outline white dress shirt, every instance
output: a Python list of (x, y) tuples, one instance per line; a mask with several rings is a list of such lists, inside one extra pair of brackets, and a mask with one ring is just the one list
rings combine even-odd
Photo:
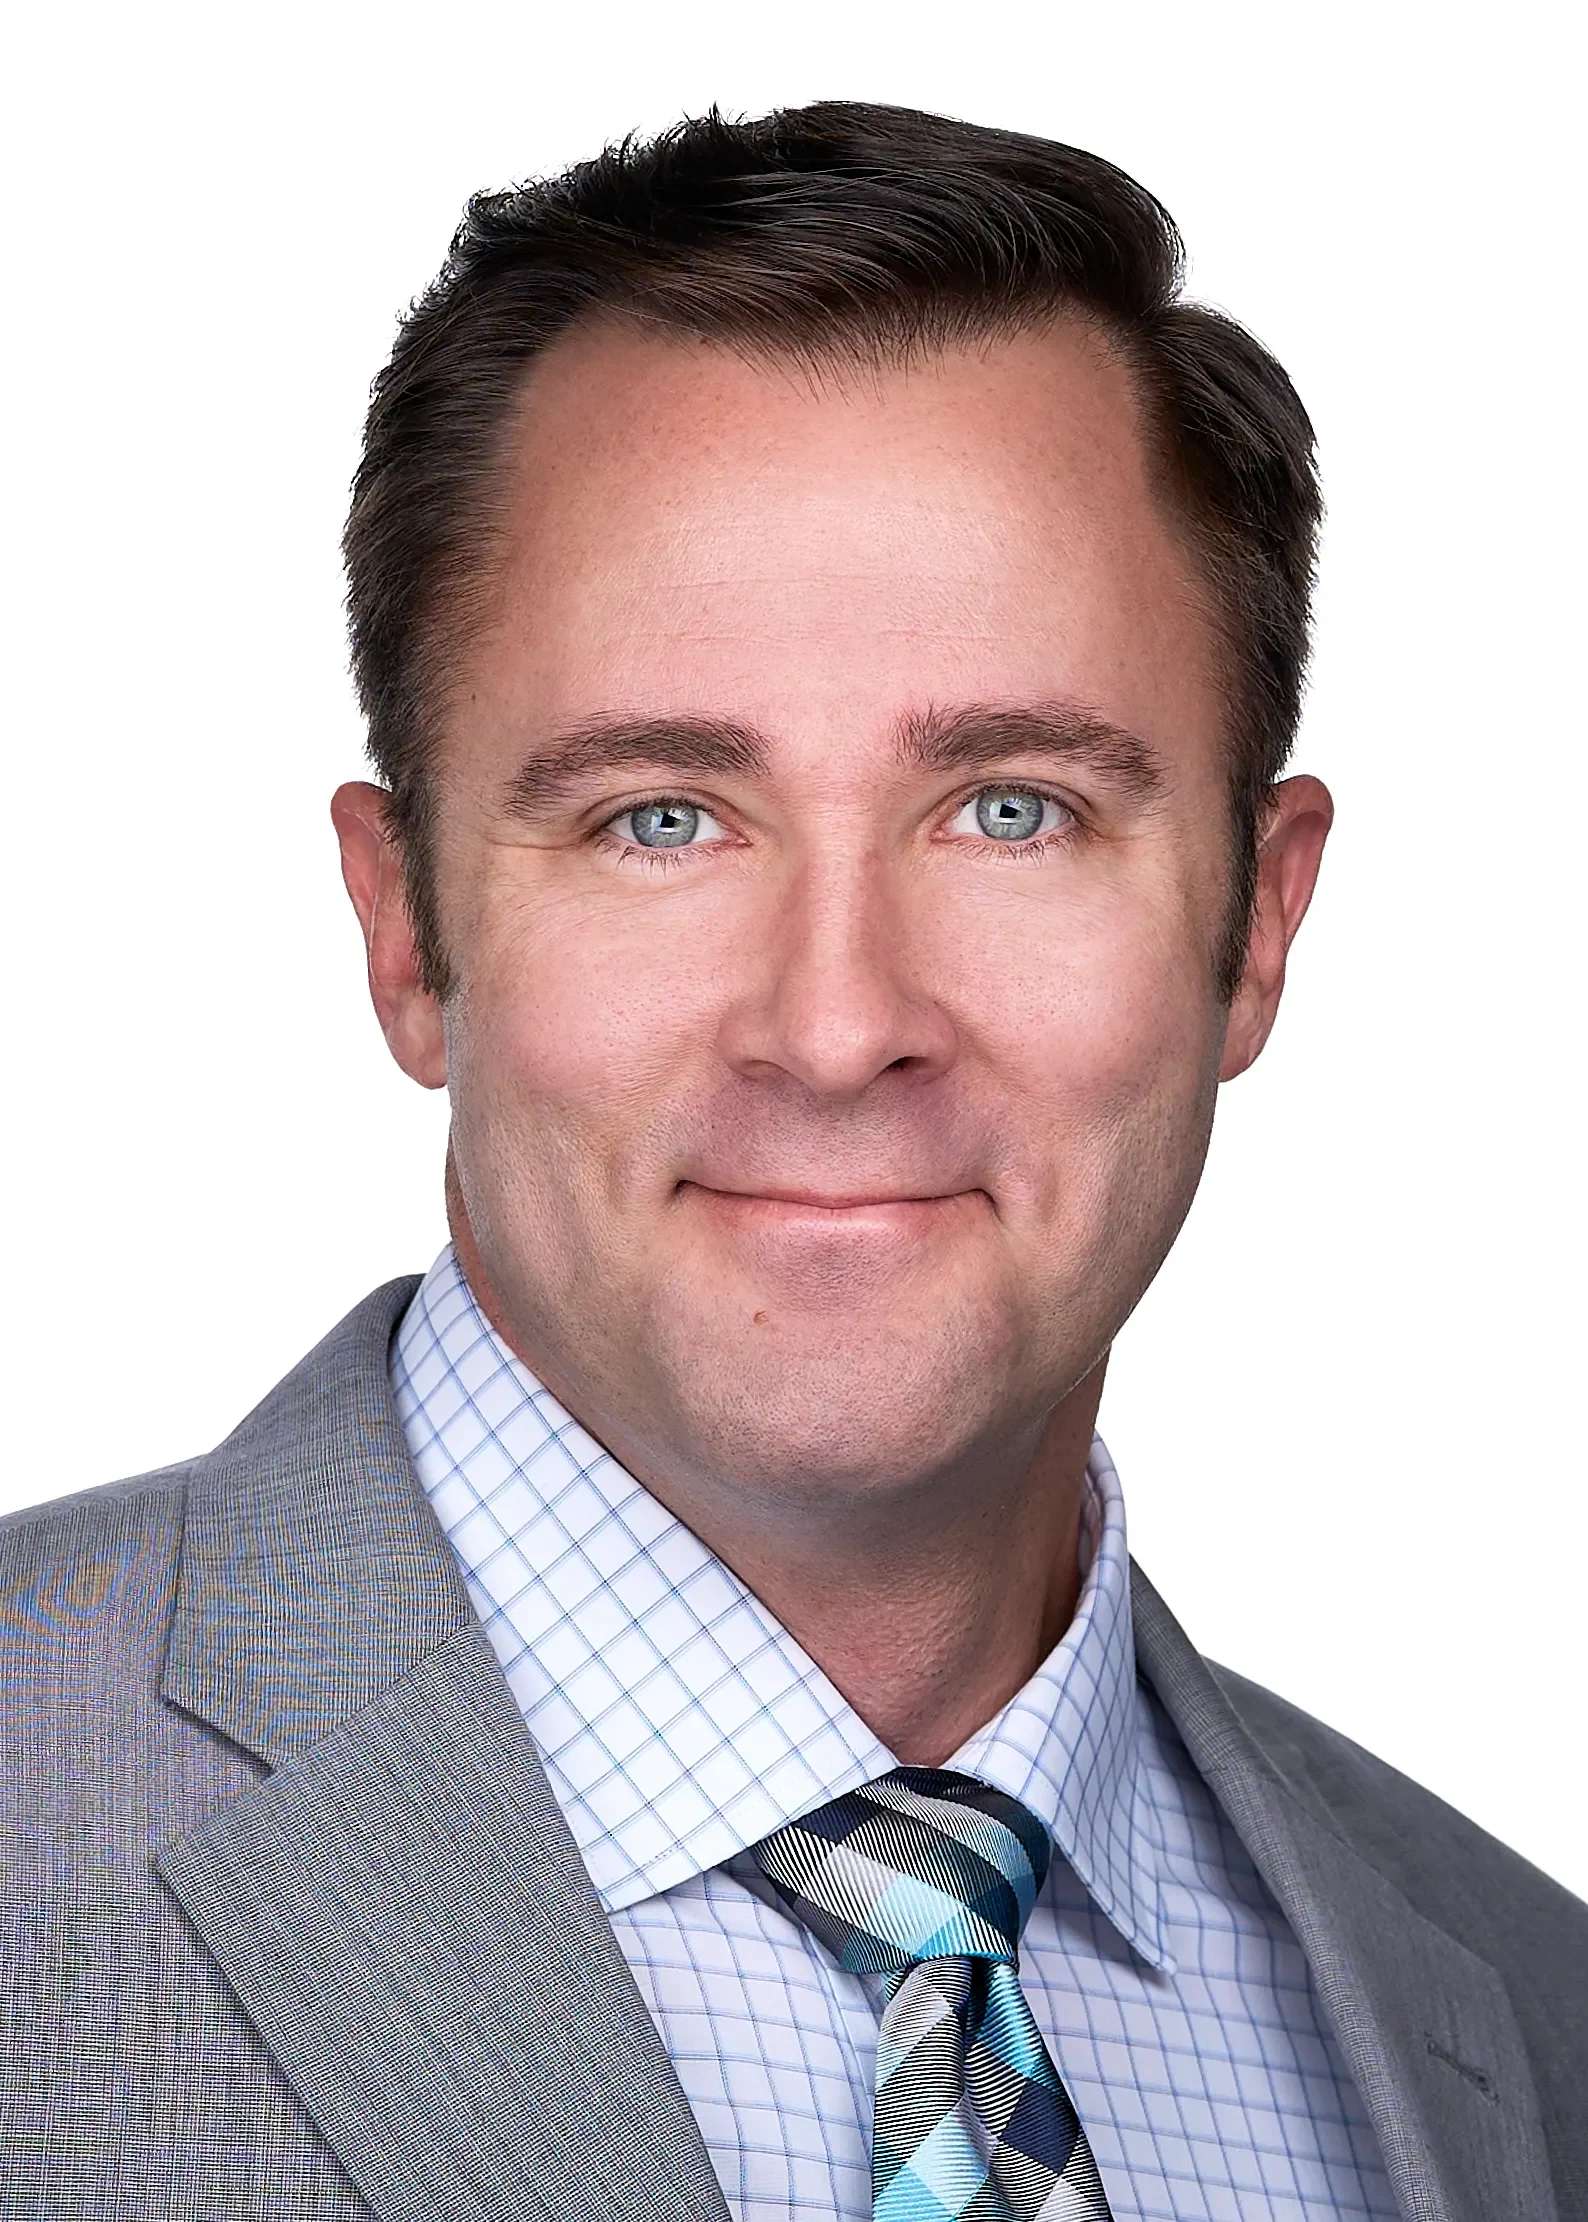
[[(479, 1311), (449, 1247), (418, 1291), (392, 1345), (393, 1383), (408, 1443), (592, 1879), (690, 2101), (736, 2222), (871, 2221), (869, 2142), (880, 1983), (840, 1969), (804, 1928), (721, 1871), (723, 1862), (791, 1819), (897, 1764), (794, 1639), (703, 1543), (607, 1454), (510, 1353)], [(1020, 1983), (1087, 2132), (1117, 2222), (1396, 2222), (1399, 2214), (1362, 2101), (1324, 2022), (1301, 1949), (1154, 1695), (1136, 1678), (1122, 1496), (1101, 1440), (1093, 1442), (1079, 1605), (1064, 1639), (1002, 1711), (945, 1763), (1023, 1801), (1052, 1832), (1056, 1854), (1021, 1944)]]

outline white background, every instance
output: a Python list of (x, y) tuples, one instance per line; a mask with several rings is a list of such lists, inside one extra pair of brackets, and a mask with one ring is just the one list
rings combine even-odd
[(6, 976), (10, 1021), (3, 1500), (23, 1505), (208, 1446), (372, 1283), (428, 1263), (444, 1236), (438, 1184), (446, 1108), (396, 1075), (369, 1015), (324, 803), (361, 757), (340, 628), (337, 539), (367, 385), (470, 190), (545, 171), (715, 100), (731, 112), (833, 96), (903, 100), (1072, 140), (1109, 155), (1161, 193), (1190, 239), (1193, 290), (1242, 316), (1289, 366), (1317, 421), (1330, 508), (1314, 684), (1298, 761), (1334, 783), (1341, 819), (1276, 1040), (1257, 1071), (1228, 1090), (1204, 1190), (1178, 1250), (1118, 1348), (1103, 1423), (1125, 1477), (1136, 1549), (1201, 1646), (1347, 1729), (1588, 1894), (1579, 1291), (1584, 1240), (1579, 1053), (1584, 762), (1579, 687), (1580, 218), (1566, 9), (1327, 4), (843, 5), (314, 5), (76, 8), (37, 8), (5, 68), (5, 617)]

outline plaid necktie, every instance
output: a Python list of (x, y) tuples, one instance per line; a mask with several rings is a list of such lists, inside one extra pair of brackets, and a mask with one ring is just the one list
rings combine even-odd
[(1087, 2140), (1031, 2016), (1015, 1975), (1018, 1938), (1046, 1874), (1051, 1849), (1047, 1831), (1022, 1804), (961, 1774), (903, 1767), (781, 1829), (743, 1855), (772, 1885), (778, 1898), (849, 1971), (883, 1973), (886, 1997), (877, 2056), (873, 2160), (874, 2222), (1110, 2222), (1110, 2212)]

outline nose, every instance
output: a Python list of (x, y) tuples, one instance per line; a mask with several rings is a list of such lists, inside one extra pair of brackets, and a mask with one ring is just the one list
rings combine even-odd
[(816, 1097), (835, 1102), (856, 1099), (886, 1071), (924, 1081), (947, 1071), (957, 1055), (957, 1034), (949, 1012), (920, 977), (921, 937), (905, 890), (893, 885), (884, 859), (863, 855), (812, 860), (791, 876), (758, 933), (759, 947), (744, 949), (742, 983), (726, 1012), (719, 1046), (730, 1065), (748, 1078), (790, 1076)]

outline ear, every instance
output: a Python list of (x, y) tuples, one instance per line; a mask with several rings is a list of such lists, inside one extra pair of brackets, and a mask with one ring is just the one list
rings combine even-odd
[(1257, 884), (1244, 973), (1229, 1012), (1220, 1079), (1233, 1079), (1255, 1062), (1272, 1029), (1283, 990), (1288, 951), (1310, 903), (1333, 814), (1333, 801), (1321, 780), (1299, 775), (1276, 786), (1259, 848)]
[(370, 995), (390, 1051), (403, 1071), (426, 1088), (442, 1088), (446, 1081), (445, 1045), (440, 1004), (423, 984), (403, 877), (401, 852), (389, 826), (387, 791), (361, 781), (342, 785), (332, 798), (331, 813), (340, 844), (343, 878), (365, 936)]

